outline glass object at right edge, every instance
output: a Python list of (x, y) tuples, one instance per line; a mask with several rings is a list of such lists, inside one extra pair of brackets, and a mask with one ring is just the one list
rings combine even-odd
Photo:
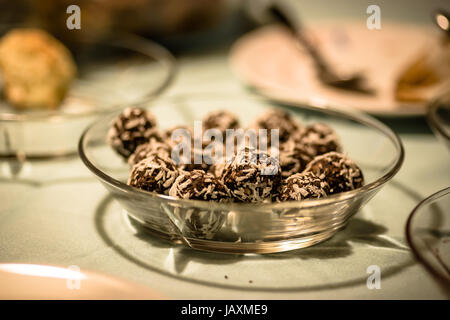
[(445, 94), (437, 98), (431, 102), (428, 108), (427, 115), (427, 120), (431, 128), (434, 133), (439, 139), (445, 143), (450, 151), (450, 91)]
[(437, 279), (450, 296), (450, 198), (450, 186), (433, 194), (420, 202), (412, 211), (408, 219), (406, 227), (406, 232), (407, 240), (414, 254)]

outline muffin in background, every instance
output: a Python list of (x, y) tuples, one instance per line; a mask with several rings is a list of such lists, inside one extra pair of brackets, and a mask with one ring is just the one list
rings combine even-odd
[(56, 109), (64, 98), (70, 84), (76, 73), (76, 65), (69, 50), (59, 41), (46, 32), (38, 29), (14, 29), (10, 31), (0, 39), (0, 69), (4, 83), (3, 90), (4, 98), (11, 104), (20, 109)]

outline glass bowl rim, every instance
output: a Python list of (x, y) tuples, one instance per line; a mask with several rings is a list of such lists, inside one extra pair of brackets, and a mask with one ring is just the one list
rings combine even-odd
[(450, 186), (440, 190), (430, 195), (418, 203), (411, 212), (408, 217), (405, 227), (406, 240), (414, 255), (426, 268), (432, 274), (436, 277), (450, 283), (450, 279), (443, 276), (432, 267), (419, 251), (413, 243), (412, 228), (413, 219), (422, 208), (423, 206), (431, 203), (435, 200), (447, 195), (450, 194)]
[(442, 127), (437, 117), (436, 112), (440, 105), (441, 106), (446, 100), (446, 103), (450, 104), (450, 91), (447, 92), (433, 99), (429, 104), (427, 109), (426, 118), (430, 126), (438, 132), (441, 136), (450, 141), (450, 136)]
[[(89, 131), (105, 119), (98, 119), (89, 125), (84, 131), (80, 138), (78, 146), (78, 153), (83, 163), (102, 181), (125, 192), (149, 196), (149, 198), (156, 198), (164, 200), (189, 207), (194, 207), (204, 208), (210, 210), (221, 210), (225, 211), (240, 210), (251, 207), (254, 208), (261, 208), (265, 210), (272, 209), (277, 210), (302, 207), (306, 208), (324, 206), (334, 203), (342, 202), (355, 197), (359, 194), (366, 193), (384, 184), (392, 178), (400, 169), (404, 159), (404, 148), (400, 138), (394, 131), (377, 119), (354, 109), (349, 108), (344, 110), (341, 107), (337, 108), (327, 105), (299, 105), (282, 103), (256, 96), (242, 96), (241, 98), (258, 100), (274, 104), (274, 106), (297, 106), (307, 110), (315, 111), (337, 116), (348, 120), (352, 120), (369, 127), (373, 128), (387, 136), (396, 148), (396, 158), (390, 166), (389, 170), (385, 174), (374, 181), (357, 189), (332, 195), (318, 199), (307, 199), (299, 201), (270, 202), (252, 203), (224, 202), (223, 203), (210, 201), (186, 199), (182, 199), (170, 196), (142, 190), (128, 185), (118, 180), (113, 178), (98, 168), (90, 161), (84, 149), (84, 142)], [(212, 93), (196, 93), (192, 94), (181, 94), (174, 96), (166, 97), (165, 102), (175, 101), (181, 97), (197, 95), (204, 96)], [(225, 98), (230, 96), (224, 94)], [(218, 93), (213, 93), (214, 97)], [(111, 112), (109, 116), (114, 115)]]
[[(136, 52), (153, 59), (158, 63), (162, 64), (166, 70), (163, 78), (158, 85), (151, 89), (131, 104), (138, 106), (144, 105), (153, 99), (157, 97), (168, 88), (173, 81), (177, 72), (177, 68), (176, 59), (171, 52), (160, 44), (152, 40), (130, 33), (119, 32), (113, 34), (109, 33), (105, 34), (100, 40), (87, 38), (82, 41), (83, 43), (108, 45)], [(74, 119), (82, 117), (105, 115), (112, 112), (116, 112), (124, 108), (124, 104), (117, 104), (105, 109), (96, 109), (73, 113), (67, 112), (62, 112), (59, 110), (41, 110), (37, 112), (27, 113), (0, 112), (0, 122), (38, 121), (57, 122), (67, 119)], [(30, 28), (26, 26), (20, 26), (20, 28)], [(15, 25), (8, 25), (8, 27), (15, 27)], [(0, 26), (5, 27), (5, 25)]]

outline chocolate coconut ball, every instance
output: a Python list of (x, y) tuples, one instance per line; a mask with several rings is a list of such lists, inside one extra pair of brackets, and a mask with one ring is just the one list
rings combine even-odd
[(185, 199), (190, 199), (222, 202), (222, 201), (230, 199), (229, 192), (224, 184), (210, 173), (207, 173), (202, 170), (194, 170), (192, 171), (182, 171), (171, 187), (169, 193), (170, 196)]
[(229, 111), (224, 110), (215, 111), (210, 113), (204, 117), (202, 123), (203, 131), (210, 129), (217, 129), (223, 134), (223, 138), (225, 138), (226, 130), (229, 129), (237, 129), (239, 126), (239, 121), (237, 117)]
[(257, 152), (254, 148), (245, 147), (238, 151), (237, 155), (230, 161), (227, 162), (223, 171), (222, 180), (229, 189), (231, 194), (237, 201), (244, 202), (259, 202), (271, 199), (272, 193), (276, 191), (281, 180), (281, 172), (278, 160), (263, 152)]
[(161, 157), (157, 155), (153, 155), (142, 160), (132, 167), (127, 185), (133, 186), (148, 191), (153, 191), (162, 194), (167, 194), (172, 185), (180, 173), (174, 162), (168, 157)]
[(329, 191), (329, 187), (328, 183), (317, 177), (314, 173), (310, 172), (306, 172), (304, 173), (298, 173), (291, 176), (283, 181), (281, 185), (278, 197), (278, 201), (288, 201), (293, 200), (297, 201), (306, 199), (319, 198), (326, 197)]
[[(204, 147), (195, 148), (193, 144), (190, 149), (184, 149), (178, 148), (179, 146), (175, 146), (172, 150), (172, 158), (179, 167), (180, 169), (188, 171), (197, 170), (209, 171), (210, 167), (216, 163), (222, 162), (223, 156), (225, 152), (225, 148), (223, 144), (219, 143), (212, 143)], [(190, 152), (190, 154), (186, 154), (186, 152)]]
[(289, 137), (300, 129), (300, 125), (291, 117), (289, 113), (281, 109), (270, 109), (257, 118), (255, 123), (250, 128), (257, 129), (267, 129), (267, 140), (269, 144), (271, 140), (271, 130), (275, 129), (279, 129), (279, 139), (280, 143), (287, 141)]
[(110, 129), (109, 130), (107, 136), (107, 140), (114, 150), (127, 159), (136, 149), (140, 145), (148, 142), (151, 137), (157, 138), (161, 136), (156, 129), (156, 121), (153, 115), (149, 111), (134, 107), (128, 107), (119, 116), (115, 118)]
[(283, 178), (284, 177), (288, 177), (294, 174), (302, 172), (305, 168), (308, 163), (314, 158), (314, 154), (312, 153), (311, 149), (298, 142), (296, 139), (290, 138), (289, 140), (280, 145), (279, 159)]
[(296, 140), (298, 140), (298, 144), (301, 144), (308, 152), (314, 156), (321, 155), (333, 151), (340, 152), (342, 148), (339, 138), (336, 133), (332, 128), (325, 124), (321, 123), (314, 123), (301, 130), (300, 134)]
[[(194, 136), (193, 132), (191, 128), (186, 126), (178, 126), (165, 131), (166, 140), (170, 146), (171, 150), (170, 154), (172, 158), (178, 167), (182, 170), (191, 171), (196, 169), (201, 170), (208, 171), (209, 166), (204, 160), (202, 148), (195, 148), (194, 140)], [(182, 131), (174, 132), (177, 130), (181, 130)], [(188, 155), (187, 152), (191, 152)], [(177, 133), (174, 135), (172, 134)]]
[(198, 149), (192, 148), (191, 151), (190, 158), (189, 160), (183, 155), (179, 157), (175, 157), (174, 160), (177, 164), (178, 167), (182, 170), (186, 171), (201, 170), (205, 172), (209, 170), (210, 165), (203, 160), (203, 151), (202, 149)]
[(208, 168), (208, 172), (210, 173), (217, 178), (221, 179), (220, 178), (224, 175), (223, 174), (226, 164), (226, 162), (224, 158), (222, 161), (219, 161), (213, 164)]
[[(222, 202), (227, 202), (232, 201), (228, 190), (222, 182), (211, 174), (200, 170), (194, 170), (189, 172), (181, 171), (179, 177), (176, 179), (169, 192), (171, 196), (183, 199), (188, 199), (209, 201)], [(209, 207), (204, 209), (191, 207), (187, 208), (179, 207), (175, 209), (175, 213), (185, 222), (183, 231), (190, 235), (201, 238), (211, 239), (224, 223), (225, 217), (223, 213), (219, 211), (211, 210)]]
[(132, 166), (136, 164), (142, 160), (149, 157), (153, 155), (157, 155), (163, 158), (170, 157), (171, 153), (171, 148), (169, 144), (165, 141), (160, 141), (157, 139), (151, 138), (149, 142), (139, 145), (134, 152), (128, 159), (128, 163)]
[(329, 194), (333, 194), (353, 190), (362, 186), (364, 181), (362, 172), (358, 166), (353, 161), (343, 154), (336, 152), (330, 152), (323, 155), (315, 157), (307, 166), (304, 172), (312, 172), (319, 178), (327, 182), (330, 188)]
[[(179, 144), (177, 143), (183, 142), (184, 139), (189, 140), (190, 140), (192, 145), (194, 142), (194, 135), (193, 130), (191, 127), (183, 125), (179, 125), (165, 130), (163, 133), (164, 137), (168, 142), (169, 144), (174, 145)], [(177, 133), (174, 137), (173, 134), (176, 132)]]

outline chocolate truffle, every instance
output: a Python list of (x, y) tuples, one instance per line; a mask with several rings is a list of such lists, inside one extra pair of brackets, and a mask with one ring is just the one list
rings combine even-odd
[(221, 178), (226, 165), (225, 159), (221, 160), (223, 161), (218, 161), (214, 163), (208, 168), (208, 172), (215, 176), (217, 178)]
[(309, 153), (315, 156), (323, 154), (334, 151), (339, 152), (341, 151), (341, 144), (339, 138), (336, 133), (332, 128), (325, 124), (321, 123), (315, 123), (308, 126), (302, 130), (299, 134), (298, 138), (295, 138)]
[(169, 144), (165, 141), (160, 141), (152, 137), (148, 143), (142, 144), (138, 146), (133, 154), (129, 157), (128, 162), (131, 166), (135, 165), (142, 160), (151, 156), (152, 155), (158, 155), (163, 158), (170, 157), (171, 153), (171, 148)]
[(107, 134), (107, 140), (114, 150), (126, 159), (135, 151), (138, 146), (147, 142), (153, 137), (156, 139), (160, 139), (160, 134), (155, 127), (156, 125), (156, 121), (153, 115), (149, 111), (134, 107), (128, 107), (119, 116), (115, 118)]
[(300, 125), (290, 116), (290, 114), (281, 109), (270, 109), (257, 118), (255, 124), (252, 125), (251, 128), (256, 129), (267, 129), (267, 141), (270, 142), (271, 140), (271, 129), (279, 129), (279, 141), (284, 142), (288, 140), (291, 135), (300, 129)]
[(279, 164), (276, 159), (263, 152), (258, 152), (254, 149), (249, 147), (244, 147), (238, 151), (237, 155), (225, 164), (223, 171), (222, 180), (229, 189), (235, 200), (242, 202), (259, 202), (271, 199), (273, 191), (277, 189), (281, 180), (281, 172)]
[[(177, 149), (179, 146), (175, 146), (172, 152), (172, 158), (177, 164), (180, 168), (187, 171), (198, 170), (208, 171), (212, 165), (218, 162), (222, 162), (224, 150), (224, 145), (220, 143), (214, 142), (207, 146), (202, 148), (203, 147), (196, 148), (192, 144), (190, 150), (187, 149)], [(190, 151), (190, 155), (185, 156), (185, 152), (189, 152)]]
[(157, 155), (153, 155), (142, 160), (132, 167), (127, 185), (133, 186), (148, 191), (153, 191), (162, 194), (167, 194), (172, 185), (179, 174), (179, 172), (174, 162), (168, 157), (164, 158)]
[(319, 178), (327, 182), (330, 188), (329, 194), (333, 194), (353, 190), (362, 186), (364, 181), (362, 172), (358, 166), (353, 161), (343, 154), (335, 152), (331, 152), (315, 157), (307, 166), (304, 172), (312, 172)]
[[(202, 170), (207, 170), (208, 166), (203, 160), (203, 153), (202, 149), (195, 149), (193, 132), (191, 128), (186, 126), (177, 126), (165, 131), (166, 140), (171, 148), (171, 156), (179, 168), (183, 170), (190, 171), (197, 169)], [(179, 132), (173, 137), (173, 133), (177, 130), (184, 130)], [(201, 163), (195, 163), (197, 155), (197, 160), (201, 158)], [(184, 152), (190, 152), (189, 155)]]
[(215, 111), (210, 113), (205, 117), (204, 117), (202, 122), (203, 130), (213, 129), (217, 129), (223, 134), (223, 138), (225, 138), (226, 130), (229, 129), (237, 129), (239, 126), (239, 121), (237, 117), (229, 111), (224, 110)]
[(169, 191), (169, 195), (177, 198), (188, 199), (212, 201), (217, 201), (219, 202), (230, 199), (228, 190), (224, 184), (210, 173), (207, 173), (202, 170), (194, 170), (192, 171), (181, 171), (180, 174), (173, 184)]
[(326, 197), (329, 191), (329, 187), (328, 183), (317, 177), (314, 173), (310, 172), (306, 172), (304, 173), (299, 173), (295, 174), (284, 180), (281, 185), (278, 197), (278, 201), (286, 201), (295, 200), (297, 201), (305, 199), (317, 198)]
[[(192, 146), (194, 142), (194, 136), (192, 128), (187, 126), (181, 125), (179, 125), (165, 130), (163, 134), (165, 139), (173, 146), (179, 143), (183, 142), (184, 139), (190, 139)], [(173, 135), (176, 130), (178, 135), (174, 136)]]
[[(205, 172), (209, 170), (210, 165), (205, 162), (203, 158), (203, 150), (201, 149), (196, 149), (192, 148), (191, 151), (190, 159), (188, 162), (184, 157), (179, 159), (177, 158), (175, 162), (176, 162), (180, 169), (185, 170), (183, 171), (201, 170)], [(201, 159), (201, 161), (197, 160)]]
[[(221, 202), (225, 202), (232, 201), (228, 190), (222, 182), (211, 174), (207, 173), (202, 170), (194, 170), (189, 172), (185, 171), (181, 171), (179, 176), (175, 181), (168, 194), (176, 198), (199, 200)], [(221, 227), (225, 219), (223, 212), (212, 210), (208, 207), (204, 209), (196, 207), (177, 207), (175, 212), (185, 224), (183, 229), (188, 235), (202, 238), (211, 239), (214, 235)]]
[(308, 148), (295, 139), (291, 138), (284, 143), (280, 145), (279, 159), (283, 177), (288, 177), (294, 174), (302, 172), (305, 168), (308, 163), (314, 158), (314, 154), (312, 154), (312, 149)]

